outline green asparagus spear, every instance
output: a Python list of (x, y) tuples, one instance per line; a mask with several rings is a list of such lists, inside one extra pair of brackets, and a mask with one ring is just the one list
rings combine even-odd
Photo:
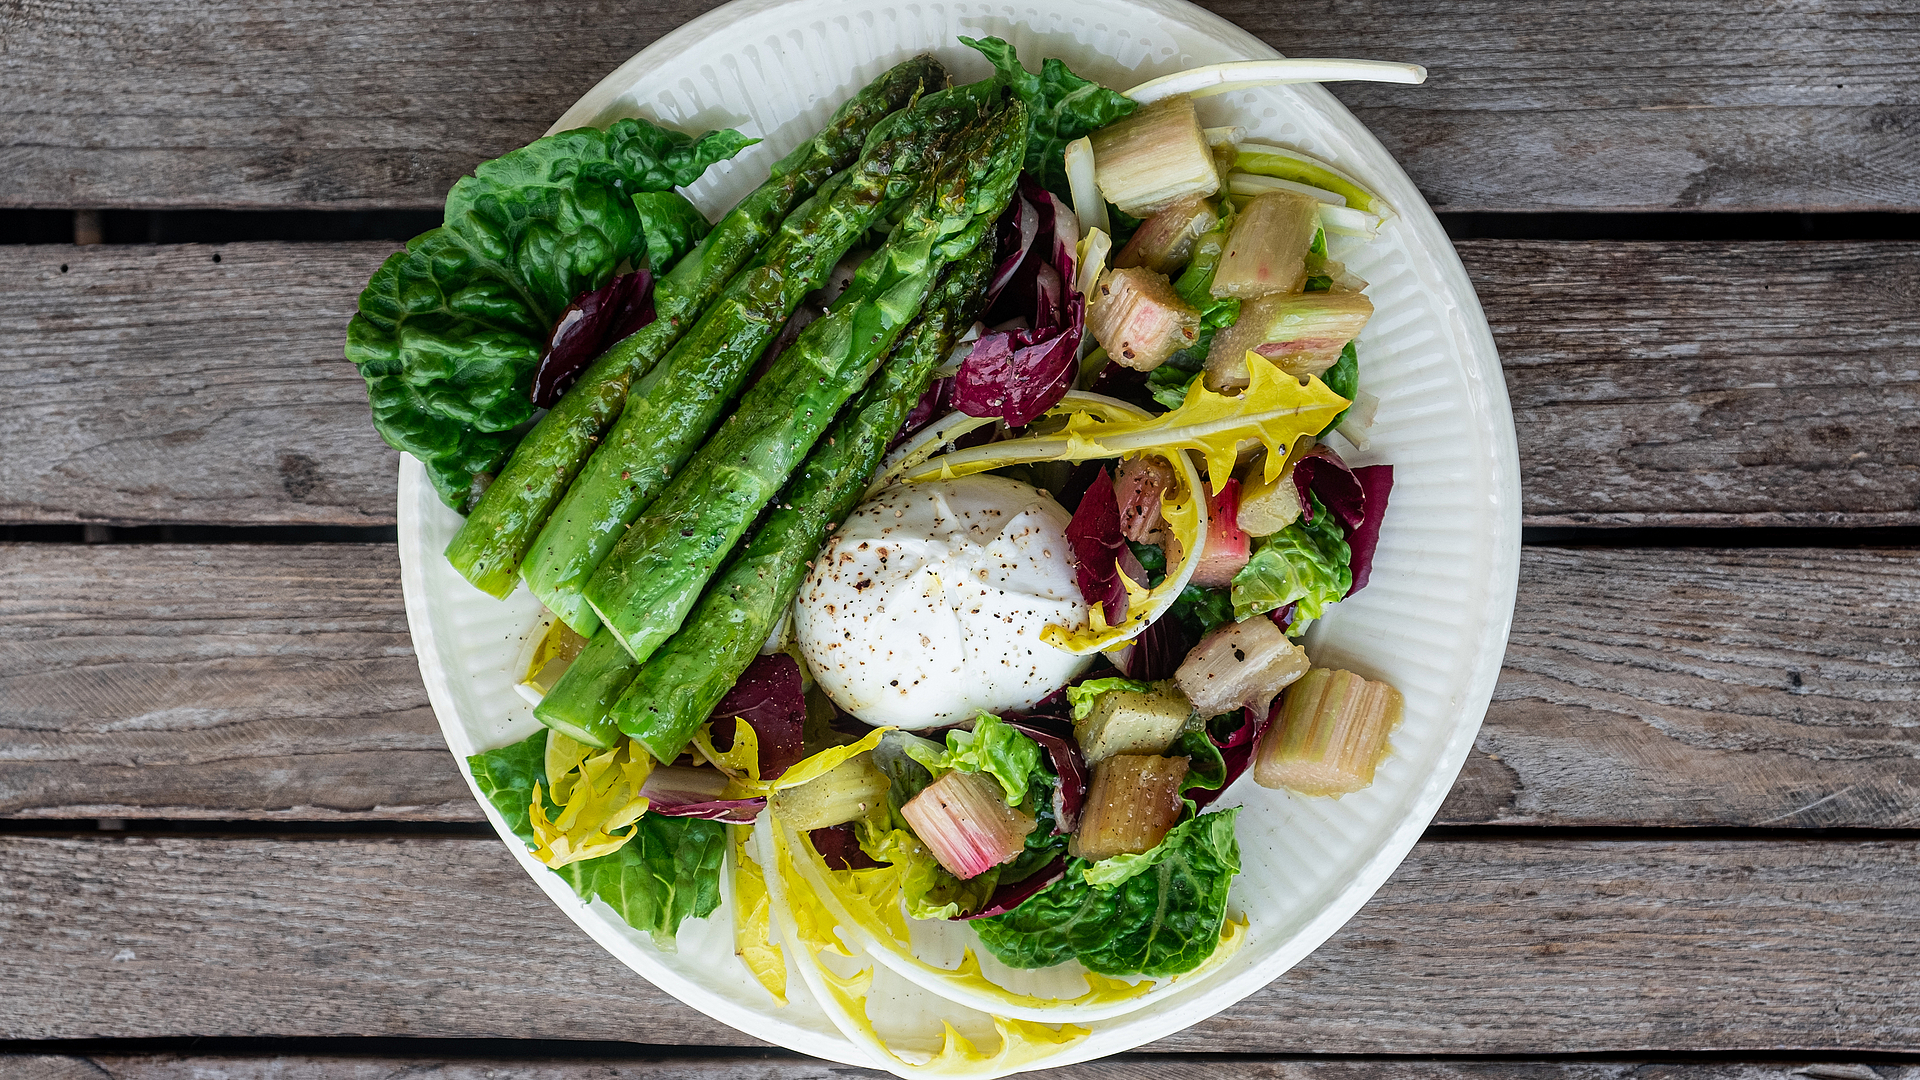
[(604, 629), (594, 635), (535, 709), (535, 716), (548, 727), (588, 745), (604, 748), (612, 747), (619, 734), (609, 715), (611, 707), (629, 684), (638, 667), (615, 637)]
[(723, 296), (653, 370), (634, 384), (618, 424), (542, 530), (521, 573), (538, 599), (580, 633), (591, 633), (599, 621), (580, 592), (624, 531), (700, 444), (740, 388), (757, 357), (806, 294), (820, 286), (842, 255), (886, 212), (919, 187), (951, 135), (982, 117), (1001, 94), (992, 82), (959, 87), (926, 96), (910, 108), (887, 117), (872, 132), (857, 164), (830, 182), (782, 224), (780, 232), (729, 284)]
[(844, 404), (863, 385), (920, 308), (941, 266), (989, 236), (1010, 198), (1023, 156), (1028, 123), (1025, 106), (1013, 101), (986, 128), (977, 142), (945, 160), (934, 184), (907, 205), (882, 249), (866, 260), (830, 312), (807, 327), (752, 388), (735, 411), (645, 511), (590, 580), (584, 594), (603, 622), (641, 662), (679, 628), (711, 575)]
[(642, 665), (614, 709), (618, 725), (662, 761), (676, 755), (749, 664), (801, 586), (811, 560), (819, 552), (830, 529), (854, 508), (904, 419), (959, 336), (977, 317), (994, 264), (992, 246), (985, 243), (949, 268), (916, 323), (904, 333), (894, 355), (807, 458), (754, 538), (730, 559), (680, 630)]
[(769, 179), (726, 214), (698, 247), (659, 279), (654, 289), (655, 321), (617, 344), (595, 362), (558, 404), (528, 433), (494, 483), (489, 486), (445, 552), (452, 563), (471, 583), (501, 598), (512, 592), (516, 573), (535, 536), (624, 403), (633, 376), (643, 374), (671, 346), (796, 205), (856, 158), (871, 127), (882, 117), (909, 104), (921, 93), (944, 87), (947, 75), (936, 59), (923, 55), (895, 66), (842, 105), (820, 133), (774, 164)]

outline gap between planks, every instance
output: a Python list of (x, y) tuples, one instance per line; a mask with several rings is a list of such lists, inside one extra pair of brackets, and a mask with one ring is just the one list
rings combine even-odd
[[(1502, 355), (1520, 445), (1524, 521), (1531, 526), (1920, 526), (1920, 263), (1920, 243), (1831, 244), (1478, 241), (1460, 244)], [(392, 245), (262, 243), (207, 247), (0, 247), (0, 374), (12, 388), (11, 408), (0, 414), (0, 523), (44, 523), (370, 526), (393, 522), (397, 457), (372, 431), (363, 384), (340, 350), (360, 286)]]

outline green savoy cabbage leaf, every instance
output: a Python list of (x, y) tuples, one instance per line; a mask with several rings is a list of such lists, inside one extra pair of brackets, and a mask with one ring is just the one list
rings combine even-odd
[(1011, 807), (1025, 803), (1036, 774), (1042, 771), (1041, 752), (1035, 741), (993, 714), (981, 713), (975, 720), (973, 730), (956, 729), (947, 733), (945, 746), (921, 740), (905, 745), (906, 753), (936, 776), (955, 769), (989, 775), (999, 782)]
[(421, 458), (444, 501), (462, 508), (478, 474), (491, 472), (504, 460), (533, 411), (529, 393), (533, 370), (551, 328), (576, 297), (608, 283), (619, 265), (653, 249), (658, 270), (704, 235), (706, 222), (684, 199), (650, 197), (693, 182), (713, 163), (730, 157), (753, 141), (731, 130), (690, 137), (638, 119), (622, 119), (603, 132), (588, 128), (559, 133), (482, 164), (455, 184), (447, 198), (443, 225), (412, 240), (372, 275), (348, 328), (345, 353), (367, 381), (375, 427), (390, 445)]
[[(554, 871), (585, 901), (603, 900), (634, 928), (649, 933), (659, 947), (671, 950), (678, 927), (685, 919), (705, 917), (718, 907), (727, 839), (724, 824), (703, 819), (644, 814), (635, 825), (635, 836), (613, 854), (573, 863)], [(469, 757), (468, 761), (481, 792), (504, 817), (513, 833), (530, 846), (535, 842), (528, 811), (536, 782), (544, 784), (547, 731), (543, 729), (524, 741)], [(557, 816), (559, 808), (548, 799), (548, 814)]]
[(1294, 603), (1294, 615), (1285, 633), (1297, 636), (1330, 605), (1344, 597), (1351, 588), (1350, 549), (1341, 527), (1316, 496), (1311, 496), (1312, 521), (1300, 520), (1257, 542), (1250, 560), (1234, 577), (1230, 588), (1235, 621)]
[(1018, 968), (1037, 968), (1077, 959), (1090, 970), (1112, 976), (1139, 974), (1158, 977), (1183, 973), (1199, 967), (1218, 947), (1230, 883), (1241, 867), (1232, 808), (1201, 815), (1176, 826), (1158, 846), (1144, 854), (1119, 856), (1093, 864), (1077, 858), (1069, 861), (1064, 877), (1008, 912), (972, 922), (986, 948), (1003, 962)]
[(1038, 75), (1028, 72), (1020, 63), (1013, 46), (999, 38), (974, 39), (961, 36), (960, 41), (985, 55), (1016, 97), (1028, 107), (1032, 126), (1026, 150), (1025, 171), (1033, 175), (1046, 189), (1070, 201), (1070, 191), (1064, 165), (1065, 145), (1134, 112), (1138, 105), (1132, 99), (1073, 74), (1059, 58), (1046, 58)]

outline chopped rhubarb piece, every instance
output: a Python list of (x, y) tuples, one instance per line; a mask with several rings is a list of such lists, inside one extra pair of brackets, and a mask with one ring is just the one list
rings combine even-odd
[(1200, 329), (1200, 315), (1178, 297), (1165, 275), (1141, 268), (1110, 270), (1095, 289), (1087, 312), (1087, 327), (1115, 363), (1137, 370), (1153, 370), (1177, 351), (1195, 343)]
[(1186, 265), (1190, 259), (1197, 239), (1217, 226), (1219, 217), (1212, 204), (1202, 196), (1189, 196), (1156, 213), (1141, 225), (1112, 263), (1116, 268), (1143, 267), (1164, 274), (1170, 274)]
[(1182, 94), (1144, 107), (1090, 135), (1098, 187), (1104, 199), (1135, 217), (1146, 217), (1186, 197), (1211, 195), (1220, 190), (1221, 182), (1213, 154), (1206, 141), (1192, 100)]
[(1263, 462), (1257, 462), (1250, 468), (1249, 481), (1242, 491), (1236, 515), (1236, 524), (1251, 536), (1267, 536), (1279, 531), (1299, 518), (1302, 511), (1302, 500), (1296, 488), (1294, 467), (1290, 464), (1271, 482), (1266, 481)]
[(1190, 765), (1189, 758), (1123, 754), (1108, 757), (1096, 765), (1079, 829), (1070, 845), (1071, 853), (1092, 863), (1115, 855), (1144, 853), (1158, 844), (1178, 821), (1182, 808), (1181, 789)]
[(1250, 537), (1236, 524), (1241, 483), (1236, 479), (1229, 479), (1208, 498), (1208, 521), (1206, 541), (1196, 562), (1191, 583), (1206, 588), (1222, 588), (1230, 585), (1235, 574), (1246, 565), (1250, 557)]
[(1074, 724), (1074, 735), (1087, 762), (1096, 765), (1106, 758), (1119, 754), (1159, 754), (1165, 752), (1180, 734), (1192, 713), (1192, 707), (1170, 679), (1154, 684), (1146, 692), (1118, 688), (1105, 691), (1094, 700), (1091, 710)]
[(1214, 296), (1250, 298), (1299, 291), (1305, 284), (1305, 261), (1315, 231), (1319, 202), (1307, 196), (1279, 190), (1256, 196), (1235, 219), (1210, 289)]
[(1216, 334), (1206, 359), (1206, 386), (1219, 392), (1232, 393), (1249, 384), (1246, 353), (1253, 351), (1294, 376), (1321, 375), (1336, 363), (1347, 344), (1360, 332), (1374, 311), (1371, 301), (1362, 293), (1317, 292), (1268, 296), (1246, 302), (1236, 323)]
[(1277, 694), (1306, 673), (1310, 665), (1304, 649), (1290, 642), (1282, 630), (1262, 615), (1219, 628), (1203, 638), (1177, 670), (1174, 678), (1200, 715), (1213, 716), (1239, 708), (1248, 708), (1264, 714)]
[(1174, 483), (1173, 469), (1165, 459), (1150, 455), (1141, 455), (1122, 462), (1113, 483), (1119, 507), (1122, 533), (1129, 540), (1139, 543), (1160, 543), (1163, 534), (1162, 496)]
[(955, 770), (938, 779), (901, 807), (900, 814), (943, 867), (961, 879), (970, 879), (1024, 851), (1025, 839), (1035, 827), (1035, 818), (1007, 805), (999, 783), (986, 775)]
[(1287, 789), (1313, 796), (1335, 796), (1363, 789), (1372, 783), (1377, 765), (1386, 755), (1388, 734), (1401, 722), (1404, 706), (1402, 695), (1393, 687), (1344, 670), (1314, 669), (1287, 689), (1274, 723), (1261, 739), (1254, 770), (1256, 783), (1266, 787)]

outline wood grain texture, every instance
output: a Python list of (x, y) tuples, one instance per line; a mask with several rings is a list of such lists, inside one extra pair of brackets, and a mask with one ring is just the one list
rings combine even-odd
[[(1473, 241), (1460, 244), (1503, 355), (1521, 448), (1525, 520), (1536, 525), (1880, 525), (1920, 523), (1920, 243), (1678, 243)], [(0, 248), (0, 367), (16, 406), (0, 414), (0, 521), (361, 525), (393, 521), (396, 457), (370, 429), (364, 385), (340, 352), (358, 290), (392, 245), (256, 244), (217, 246)]]
[(1920, 244), (1467, 242), (1460, 245), (1502, 355), (1519, 439), (1526, 520), (1535, 525), (1911, 525), (1920, 522)]
[[(1444, 824), (1912, 827), (1920, 822), (1920, 551), (1526, 549), (1507, 665), (1473, 755), (1437, 820)], [(437, 733), (409, 646), (394, 549), (387, 546), (14, 546), (0, 547), (0, 817), (482, 820)]]
[[(561, 1060), (491, 1056), (484, 1060), (450, 1060), (427, 1057), (277, 1055), (276, 1056), (102, 1055), (0, 1055), (0, 1074), (19, 1080), (876, 1080), (889, 1074), (814, 1060), (675, 1058)], [(1920, 1080), (1920, 1067), (1841, 1061), (1755, 1062), (1533, 1061), (1254, 1059), (1192, 1061), (1170, 1056), (1131, 1054), (1034, 1074), (1046, 1080), (1535, 1080)]]
[[(1228, 1012), (1154, 1045), (1153, 1050), (1290, 1054), (1542, 1054), (1710, 1049), (1829, 1054), (1920, 1049), (1920, 843), (1570, 842), (1423, 842), (1354, 920), (1300, 966)], [(493, 840), (303, 841), (136, 838), (121, 839), (0, 838), (0, 1038), (25, 1039), (178, 1036), (380, 1035), (635, 1040), (704, 1045), (751, 1045), (751, 1039), (678, 1005), (622, 969), (546, 901)]]
[[(706, 0), (489, 5), (469, 0), (434, 0), (393, 8), (326, 0), (316, 3), (163, 0), (132, 6), (89, 0), (16, 0), (0, 9), (0, 206), (433, 207), (473, 164), (533, 139), (581, 93), (653, 39), (713, 6)], [(1634, 0), (1604, 6), (1561, 0), (1516, 7), (1493, 0), (1414, 6), (1352, 0), (1310, 7), (1214, 0), (1208, 5), (1290, 55), (1357, 56), (1423, 62), (1433, 74), (1423, 88), (1338, 86), (1335, 90), (1403, 162), (1430, 201), (1445, 209), (1636, 208), (1913, 208), (1920, 203), (1920, 81), (1910, 60), (1920, 48), (1920, 13), (1911, 4)]]

